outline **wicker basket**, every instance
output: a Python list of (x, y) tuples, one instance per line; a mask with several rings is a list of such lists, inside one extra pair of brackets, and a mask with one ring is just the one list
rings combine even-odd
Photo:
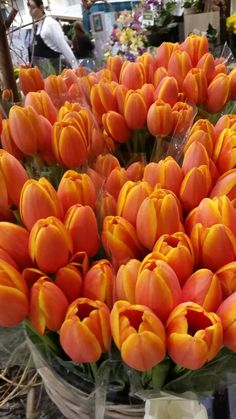
[(103, 389), (99, 389), (88, 395), (84, 392), (73, 386), (69, 383), (50, 367), (32, 342), (29, 339), (28, 342), (36, 368), (42, 379), (47, 393), (50, 398), (65, 417), (69, 419), (87, 419), (91, 418), (98, 419), (108, 419), (133, 418), (140, 419), (144, 417), (144, 406), (114, 404), (106, 402), (106, 395)]

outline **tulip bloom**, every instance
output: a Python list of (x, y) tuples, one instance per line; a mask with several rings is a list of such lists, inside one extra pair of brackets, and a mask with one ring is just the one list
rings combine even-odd
[(2, 327), (7, 327), (14, 326), (20, 323), (27, 316), (29, 308), (28, 297), (28, 289), (23, 277), (16, 269), (4, 260), (0, 260), (0, 325)]
[(32, 261), (37, 264), (38, 268), (44, 272), (49, 273), (49, 272), (54, 273), (61, 267), (67, 264), (70, 257), (73, 252), (73, 247), (72, 240), (63, 223), (55, 217), (52, 216), (45, 219), (38, 220), (34, 225), (30, 233), (29, 240), (29, 251)]
[(115, 168), (108, 176), (104, 186), (105, 190), (109, 193), (117, 200), (122, 187), (126, 183), (128, 179), (127, 178), (126, 170), (123, 168)]
[(141, 245), (138, 240), (135, 228), (126, 220), (122, 217), (116, 216), (107, 216), (104, 220), (102, 233), (101, 238), (103, 246), (108, 257), (110, 257), (114, 263), (115, 268), (117, 268), (122, 264), (126, 263), (130, 258), (137, 258), (141, 257), (143, 253), (143, 249)]
[(234, 292), (234, 293), (224, 300), (219, 307), (217, 311), (217, 314), (220, 318), (222, 322), (223, 330), (223, 340), (224, 346), (234, 352), (236, 351), (236, 319), (235, 312), (236, 296), (236, 292)]
[(197, 223), (201, 223), (203, 227), (210, 227), (216, 224), (223, 224), (231, 229), (231, 230), (236, 236), (236, 210), (234, 206), (228, 197), (223, 195), (223, 196), (212, 198), (204, 198), (197, 207), (190, 212), (187, 217), (185, 222), (186, 230), (190, 233), (192, 229)]
[(138, 56), (136, 60), (136, 62), (141, 63), (143, 64), (146, 77), (146, 82), (149, 83), (153, 83), (153, 78), (154, 72), (156, 68), (156, 63), (155, 59), (152, 54), (148, 52), (144, 52), (144, 53)]
[(42, 277), (32, 286), (30, 294), (30, 307), (29, 318), (33, 326), (39, 335), (45, 335), (46, 330), (55, 331), (55, 332), (59, 330), (65, 318), (66, 313), (68, 306), (68, 302), (65, 296), (59, 287), (45, 277)]
[(127, 167), (126, 172), (128, 179), (129, 180), (135, 182), (142, 180), (143, 175), (145, 166), (144, 162), (140, 161), (139, 161), (132, 163)]
[(115, 283), (115, 300), (125, 300), (131, 303), (131, 304), (135, 304), (135, 292), (136, 284), (138, 276), (138, 273), (141, 263), (138, 259), (130, 259), (128, 262), (120, 266), (117, 272)]
[(207, 98), (204, 104), (204, 105), (209, 113), (210, 112), (215, 113), (220, 111), (225, 105), (229, 98), (230, 90), (230, 80), (228, 75), (221, 73), (215, 77), (209, 85), (207, 91)]
[(129, 89), (125, 86), (120, 84), (118, 84), (115, 89), (115, 93), (117, 101), (118, 112), (123, 116), (124, 116), (124, 103), (126, 95)]
[(215, 184), (215, 185), (211, 191), (209, 196), (212, 198), (217, 196), (218, 197), (223, 195), (227, 195), (228, 198), (233, 201), (236, 199), (236, 169), (233, 169), (228, 171), (221, 176), (219, 178)]
[(205, 148), (206, 149), (209, 156), (210, 157), (212, 156), (214, 144), (214, 127), (209, 121), (204, 119), (199, 119), (201, 120), (196, 121), (192, 127), (189, 134), (187, 141), (184, 148), (185, 152), (191, 144), (196, 141), (201, 143)]
[(183, 81), (182, 89), (185, 97), (188, 100), (192, 103), (196, 104), (200, 104), (204, 102), (206, 100), (207, 96), (207, 79), (203, 70), (199, 68), (192, 68), (187, 74)]
[(43, 90), (39, 92), (35, 92), (31, 91), (26, 95), (25, 99), (24, 106), (29, 106), (33, 107), (36, 112), (41, 115), (48, 119), (51, 124), (54, 124), (57, 118), (57, 110), (48, 94), (47, 95), (46, 91)]
[(214, 358), (222, 347), (223, 337), (222, 323), (218, 315), (213, 312), (208, 312), (201, 306), (193, 302), (186, 302), (177, 306), (171, 313), (167, 321), (166, 327), (167, 335), (167, 348), (169, 355), (174, 362), (182, 367), (194, 370), (201, 368), (206, 363)]
[(162, 67), (162, 66), (167, 69), (170, 58), (173, 52), (180, 49), (178, 43), (167, 42), (163, 42), (156, 50), (156, 54), (155, 58), (156, 58), (157, 67)]
[(146, 84), (146, 76), (144, 67), (142, 63), (133, 62), (125, 61), (122, 66), (120, 74), (119, 83), (123, 85), (129, 89), (134, 89), (132, 90), (140, 89), (145, 82)]
[(192, 274), (194, 266), (194, 252), (192, 244), (190, 239), (185, 233), (181, 232), (177, 232), (172, 234), (165, 234), (160, 237), (155, 244), (153, 251), (157, 251), (165, 256), (165, 260), (171, 267), (175, 272), (178, 278), (181, 285), (185, 282), (188, 277)]
[(16, 145), (24, 154), (29, 155), (33, 155), (39, 150), (40, 146), (40, 121), (39, 116), (35, 110), (30, 106), (23, 108), (19, 106), (15, 105), (11, 107), (9, 114), (9, 126), (11, 135)]
[(219, 279), (221, 285), (223, 297), (223, 299), (225, 299), (235, 292), (236, 292), (236, 263), (234, 260), (233, 262), (226, 264), (216, 271), (216, 274)]
[(119, 161), (113, 154), (109, 153), (108, 153), (104, 155), (99, 155), (96, 160), (94, 168), (102, 177), (107, 178), (112, 171), (116, 168), (121, 168)]
[(5, 250), (16, 263), (20, 269), (24, 269), (24, 268), (32, 265), (30, 258), (28, 249), (29, 241), (29, 232), (24, 228), (18, 225), (8, 222), (1, 221), (0, 224), (0, 249)]
[(235, 100), (236, 98), (236, 72), (235, 67), (234, 69), (230, 71), (229, 75), (230, 83), (230, 96), (231, 100)]
[(162, 234), (171, 234), (178, 231), (183, 231), (181, 207), (177, 198), (173, 192), (162, 189), (156, 189), (149, 197), (145, 198), (140, 207), (137, 214), (136, 225), (137, 235), (140, 242), (146, 249), (152, 250), (155, 243)]
[(77, 204), (70, 207), (65, 216), (64, 222), (65, 226), (69, 233), (72, 239), (73, 243), (73, 248), (74, 252), (85, 251), (89, 257), (95, 256), (98, 250), (99, 246), (99, 238), (97, 221), (93, 210), (90, 206)]
[(107, 259), (102, 259), (97, 262), (95, 262), (86, 274), (83, 281), (83, 297), (89, 298), (93, 300), (98, 300), (105, 303), (111, 310), (113, 305), (114, 283), (115, 279), (115, 275), (114, 270), (112, 265)]
[(197, 68), (202, 69), (206, 77), (208, 85), (210, 83), (214, 76), (215, 70), (215, 65), (214, 58), (212, 54), (208, 52), (206, 52), (200, 59), (197, 64)]
[(53, 132), (53, 137), (52, 148), (57, 162), (71, 169), (75, 168), (86, 162), (88, 156), (87, 145), (85, 134), (82, 130), (77, 129), (75, 125), (65, 121), (54, 123)]
[(130, 367), (140, 371), (147, 371), (159, 363), (164, 359), (166, 350), (165, 347), (165, 330), (163, 324), (153, 312), (149, 308), (142, 305), (133, 304), (133, 305), (125, 301), (117, 301), (114, 305), (111, 314), (111, 329), (113, 338), (116, 345), (120, 351), (123, 361)]
[(87, 298), (79, 298), (70, 305), (67, 312), (65, 320), (62, 325), (60, 332), (60, 343), (63, 349), (72, 360), (79, 363), (95, 362), (99, 360), (103, 352), (107, 352), (109, 349), (111, 340), (110, 321), (110, 314), (106, 305), (98, 300), (94, 301)]
[(135, 290), (135, 300), (137, 304), (142, 304), (148, 307), (165, 323), (166, 319), (173, 308), (180, 303), (181, 293), (181, 289), (179, 281), (175, 272), (170, 266), (169, 264), (164, 261), (165, 257), (158, 252), (152, 252), (145, 257), (142, 262), (139, 270)]
[(144, 169), (143, 180), (148, 182), (153, 187), (159, 184), (162, 188), (167, 189), (175, 193), (178, 197), (181, 184), (183, 179), (183, 175), (182, 170), (176, 161), (170, 156), (169, 156), (164, 159), (165, 160), (161, 160), (157, 163), (153, 162), (147, 164)]
[(186, 51), (177, 50), (173, 52), (172, 53), (170, 57), (167, 70), (169, 76), (174, 76), (177, 81), (178, 85), (180, 89), (182, 88), (182, 84), (186, 76), (192, 68), (192, 63), (189, 55)]
[(131, 131), (127, 124), (126, 120), (125, 119), (122, 115), (117, 112), (113, 111), (107, 111), (109, 112), (103, 114), (102, 118), (102, 122), (108, 134), (112, 136), (113, 139), (119, 143), (123, 143), (128, 141), (131, 137), (132, 132)]
[(161, 81), (164, 77), (168, 76), (168, 73), (166, 68), (162, 66), (160, 67), (159, 67), (155, 70), (153, 78), (153, 84), (156, 89), (157, 87)]
[(204, 146), (200, 142), (196, 141), (194, 141), (187, 149), (184, 155), (183, 163), (182, 164), (182, 169), (185, 176), (191, 169), (204, 165), (209, 167), (210, 162), (208, 154)]
[(92, 86), (90, 97), (91, 104), (93, 113), (96, 117), (99, 122), (100, 122), (103, 114), (109, 111), (117, 111), (117, 104), (115, 92), (112, 84), (107, 82), (108, 83), (101, 82)]
[(234, 114), (225, 114), (227, 115), (223, 115), (219, 118), (214, 127), (214, 134), (215, 140), (216, 142), (218, 138), (222, 131), (227, 128), (228, 129), (232, 129), (230, 130), (236, 131), (236, 115)]
[(184, 284), (182, 290), (182, 302), (189, 301), (195, 302), (201, 306), (207, 311), (211, 311), (216, 312), (223, 299), (222, 294), (221, 283), (217, 275), (213, 273), (210, 269), (201, 269), (194, 272), (187, 280)]
[(211, 188), (212, 182), (211, 174), (209, 169), (207, 165), (202, 165), (198, 167), (193, 167), (185, 176), (181, 185), (180, 192), (180, 200), (184, 209), (187, 211), (189, 211), (196, 207), (201, 201), (201, 200), (207, 196)]
[(112, 55), (114, 56), (109, 56), (106, 63), (106, 67), (114, 74), (117, 80), (119, 80), (120, 73), (122, 66), (123, 62), (120, 56), (118, 55)]
[(23, 158), (23, 154), (20, 150), (16, 145), (13, 139), (11, 134), (10, 129), (9, 119), (3, 119), (2, 122), (1, 142), (3, 149), (12, 155), (18, 160), (20, 160)]
[(63, 292), (67, 299), (69, 303), (71, 303), (76, 299), (82, 296), (82, 283), (83, 279), (82, 274), (76, 263), (70, 263), (65, 266), (61, 267), (57, 272), (55, 278), (55, 283)]
[(144, 97), (146, 105), (148, 110), (150, 106), (151, 106), (154, 101), (154, 95), (155, 89), (153, 85), (154, 84), (149, 83), (145, 83), (141, 88), (140, 90)]
[(152, 190), (151, 186), (146, 182), (137, 182), (127, 181), (122, 187), (118, 196), (117, 205), (117, 215), (123, 217), (135, 226), (136, 224), (137, 213), (141, 204), (145, 198), (151, 194)]
[(214, 272), (221, 267), (226, 264), (235, 260), (236, 256), (236, 240), (235, 236), (230, 229), (226, 226), (222, 224), (216, 224), (208, 228), (203, 227), (199, 222), (193, 228), (190, 236), (194, 249), (197, 265), (210, 269)]
[(25, 96), (28, 92), (34, 92), (45, 89), (44, 88), (44, 81), (41, 73), (38, 67), (36, 66), (32, 68), (20, 68), (19, 76), (19, 80), (20, 88), (22, 91)]
[(37, 221), (42, 218), (46, 218), (51, 215), (61, 219), (62, 217), (62, 209), (61, 204), (58, 198), (56, 191), (51, 184), (46, 178), (43, 177), (38, 180), (30, 179), (26, 181), (22, 189), (21, 194), (19, 207), (21, 219), (29, 231)]
[(199, 61), (208, 51), (208, 40), (206, 36), (191, 34), (186, 38), (184, 42), (180, 44), (180, 49), (187, 52), (189, 55), (191, 59), (193, 67), (195, 67)]
[(168, 135), (172, 131), (173, 119), (171, 106), (167, 103), (160, 99), (158, 99), (151, 105), (148, 111), (147, 116), (147, 125), (148, 129), (152, 135), (157, 136), (164, 136)]
[(64, 103), (67, 99), (68, 89), (66, 83), (63, 79), (61, 75), (49, 75), (44, 81), (45, 86), (44, 88), (47, 93), (50, 97), (52, 101), (56, 108), (58, 108), (64, 104)]
[(137, 90), (135, 91), (129, 90), (126, 95), (124, 105), (124, 114), (125, 120), (128, 126), (131, 130), (134, 130), (142, 128), (145, 124), (146, 123), (147, 111), (147, 105), (145, 100), (144, 95), (141, 90)]
[(191, 126), (194, 116), (194, 110), (192, 106), (184, 102), (176, 102), (172, 108), (173, 123), (172, 130), (172, 134), (173, 136), (177, 136), (186, 133)]
[(224, 173), (231, 169), (235, 168), (236, 164), (236, 131), (229, 129), (224, 129), (219, 135), (216, 141), (213, 156), (216, 165), (220, 173)]
[(64, 210), (64, 214), (72, 205), (78, 204), (85, 205), (89, 205), (94, 209), (96, 198), (96, 193), (95, 188), (92, 181), (89, 176), (85, 173), (79, 173), (72, 170), (68, 170), (70, 171), (65, 172), (62, 178), (58, 187), (57, 193), (60, 201), (61, 201)]
[(172, 106), (178, 101), (179, 90), (177, 81), (176, 81), (175, 77), (170, 76), (166, 76), (161, 80), (156, 89), (154, 94), (154, 98), (155, 100), (160, 99), (169, 104)]

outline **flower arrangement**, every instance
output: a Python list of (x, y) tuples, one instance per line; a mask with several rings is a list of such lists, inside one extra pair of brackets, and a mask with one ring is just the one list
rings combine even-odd
[[(63, 71), (61, 75), (43, 79), (37, 68), (20, 70), (19, 78), (21, 89), (25, 96), (23, 106), (12, 106), (8, 118), (1, 120), (0, 176), (2, 188), (0, 208), (0, 326), (10, 327), (24, 321), (31, 340), (53, 363), (56, 359), (62, 369), (77, 377), (76, 386), (83, 385), (84, 392), (91, 392), (97, 384), (106, 382), (106, 391), (114, 401), (114, 381), (130, 397), (150, 398), (150, 394), (159, 396), (161, 390), (178, 394), (190, 389), (198, 396), (211, 393), (222, 382), (229, 381), (228, 371), (234, 372), (235, 332), (236, 211), (234, 203), (236, 174), (234, 153), (236, 118), (234, 114), (219, 114), (235, 97), (236, 70), (227, 73), (226, 64), (214, 59), (208, 50), (207, 37), (192, 35), (181, 44), (164, 43), (157, 49), (154, 56), (146, 52), (134, 62), (124, 61), (118, 56), (108, 58), (105, 69), (87, 74), (83, 68)], [(200, 117), (203, 111), (213, 114), (214, 122)], [(168, 144), (165, 153), (159, 154), (163, 144)], [(201, 112), (194, 121), (196, 105)]]

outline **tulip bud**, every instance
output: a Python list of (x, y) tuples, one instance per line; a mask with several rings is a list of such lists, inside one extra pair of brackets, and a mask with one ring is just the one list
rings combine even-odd
[(174, 362), (184, 368), (195, 370), (200, 368), (206, 363), (215, 358), (222, 346), (223, 340), (223, 334), (221, 321), (218, 315), (213, 312), (208, 312), (201, 306), (193, 302), (186, 302), (177, 306), (171, 313), (167, 321), (167, 348), (169, 355)]
[(204, 102), (206, 100), (207, 94), (207, 79), (203, 70), (199, 68), (192, 68), (187, 74), (183, 81), (182, 89), (185, 97), (188, 100), (192, 103), (196, 104), (200, 104)]
[(236, 351), (236, 324), (235, 320), (236, 320), (235, 312), (236, 296), (236, 292), (233, 293), (233, 294), (228, 297), (222, 302), (217, 311), (217, 314), (220, 318), (222, 323), (223, 329), (223, 342), (224, 346), (234, 352)]
[(29, 243), (29, 232), (24, 228), (18, 225), (8, 222), (1, 221), (0, 224), (0, 248), (6, 251), (10, 256), (14, 260), (21, 270), (28, 266), (33, 265), (30, 259), (28, 247)]
[(112, 56), (110, 55), (107, 60), (106, 65), (106, 66), (115, 76), (118, 81), (119, 79), (120, 73), (122, 66), (123, 62), (121, 57), (119, 56), (121, 55), (114, 55)]
[(109, 112), (103, 114), (102, 118), (102, 122), (105, 128), (109, 135), (111, 135), (113, 139), (119, 143), (123, 143), (128, 141), (131, 137), (131, 131), (127, 124), (127, 123), (124, 117), (120, 114), (114, 111), (107, 111)]
[(66, 353), (74, 362), (81, 363), (94, 362), (98, 361), (102, 354), (102, 352), (107, 352), (109, 349), (111, 340), (110, 321), (110, 314), (106, 305), (98, 300), (94, 301), (87, 298), (79, 298), (70, 305), (67, 312), (65, 320), (62, 325), (60, 332), (60, 343), (63, 349)]
[(214, 76), (215, 69), (215, 65), (214, 58), (212, 54), (208, 52), (206, 52), (200, 59), (197, 64), (197, 68), (198, 68), (202, 69), (206, 77), (208, 85), (210, 83)]
[(185, 152), (191, 144), (196, 141), (201, 143), (205, 148), (206, 149), (209, 156), (210, 158), (212, 155), (214, 143), (214, 127), (209, 121), (204, 119), (199, 119), (201, 120), (196, 121), (192, 127), (190, 131), (189, 136), (185, 145), (184, 150)]
[(216, 274), (220, 282), (222, 290), (223, 297), (223, 301), (225, 299), (235, 292), (236, 292), (236, 263), (234, 260), (233, 262), (226, 264), (216, 271)]
[(157, 136), (165, 136), (171, 133), (173, 123), (173, 119), (171, 107), (169, 104), (160, 99), (158, 99), (151, 105), (148, 111), (147, 116), (147, 125), (148, 129), (152, 135)]
[(126, 172), (128, 180), (135, 182), (142, 180), (144, 170), (145, 166), (144, 162), (140, 161), (138, 161), (133, 163), (132, 163), (127, 167)]
[(130, 367), (140, 371), (147, 371), (163, 360), (165, 356), (165, 330), (162, 323), (149, 308), (142, 305), (133, 305), (125, 301), (117, 301), (114, 305), (111, 314), (111, 327), (113, 339), (121, 354), (123, 361)]
[(180, 44), (180, 49), (187, 52), (189, 55), (191, 59), (193, 67), (195, 67), (199, 61), (208, 51), (208, 40), (206, 36), (201, 35), (191, 34), (185, 39), (183, 43)]
[(126, 61), (125, 61), (122, 66), (120, 74), (119, 83), (123, 85), (129, 89), (131, 89), (135, 90), (141, 88), (142, 86), (146, 81), (146, 76), (144, 67), (142, 63), (137, 63)]
[(45, 89), (44, 88), (44, 81), (41, 73), (38, 67), (36, 66), (32, 68), (20, 68), (19, 76), (19, 80), (20, 88), (24, 94), (25, 95), (29, 92), (34, 92)]
[(83, 205), (78, 204), (70, 207), (65, 216), (64, 224), (72, 239), (73, 243), (73, 248), (74, 252), (85, 251), (89, 257), (95, 256), (98, 250), (99, 246), (99, 238), (97, 222), (93, 209), (87, 205), (83, 206)]
[(180, 200), (184, 208), (187, 212), (191, 210), (199, 204), (203, 198), (207, 196), (211, 188), (212, 181), (211, 174), (209, 169), (207, 165), (203, 165), (198, 167), (193, 167), (185, 176), (181, 185), (180, 192)]
[(214, 134), (215, 140), (216, 142), (218, 138), (222, 131), (227, 128), (230, 129), (232, 129), (234, 132), (236, 129), (236, 115), (234, 114), (227, 114), (221, 116), (216, 123), (214, 129)]
[(195, 141), (187, 148), (187, 149), (184, 155), (184, 157), (182, 165), (182, 170), (185, 176), (191, 169), (204, 165), (209, 167), (209, 157), (207, 152), (205, 148), (202, 144), (201, 142)]
[(227, 195), (228, 198), (233, 202), (236, 198), (236, 169), (232, 169), (221, 175), (215, 184), (215, 185), (211, 191), (209, 196), (211, 198), (215, 197), (219, 197), (223, 195)]
[(159, 67), (155, 70), (153, 84), (156, 89), (157, 87), (161, 81), (164, 77), (168, 76), (168, 73), (166, 68), (162, 66), (160, 67)]
[(45, 219), (38, 220), (34, 225), (30, 233), (29, 240), (29, 251), (32, 261), (37, 264), (38, 268), (44, 272), (50, 273), (48, 272), (54, 273), (61, 267), (67, 264), (70, 257), (73, 252), (72, 240), (63, 223), (55, 217), (52, 216)]
[(187, 132), (189, 128), (190, 128), (193, 121), (194, 115), (194, 110), (192, 106), (187, 103), (183, 102), (178, 102), (173, 105), (172, 111), (173, 121), (172, 132), (174, 136), (178, 136)]
[(152, 190), (151, 186), (146, 182), (137, 182), (127, 181), (122, 187), (118, 196), (117, 205), (117, 215), (123, 217), (135, 226), (136, 224), (137, 213), (139, 209), (141, 204), (145, 198), (149, 196)]
[(66, 313), (68, 306), (68, 302), (65, 296), (58, 286), (46, 278), (42, 277), (32, 286), (30, 296), (30, 309), (29, 318), (33, 326), (36, 330), (39, 335), (44, 335), (47, 329), (55, 332), (59, 330), (65, 318)]
[(126, 170), (123, 168), (116, 168), (112, 170), (112, 171), (107, 178), (107, 179), (104, 186), (105, 190), (109, 193), (117, 200), (122, 187), (126, 183), (128, 179), (127, 178)]
[(192, 63), (189, 55), (186, 51), (177, 50), (173, 52), (172, 53), (169, 60), (168, 67), (167, 71), (169, 76), (174, 76), (177, 81), (180, 90), (182, 87), (182, 85), (185, 78), (188, 73), (191, 69), (192, 67)]
[(124, 105), (124, 114), (125, 120), (128, 126), (131, 130), (134, 130), (142, 128), (145, 124), (146, 123), (147, 109), (146, 101), (145, 100), (144, 95), (141, 90), (137, 90), (135, 91), (129, 90), (126, 95)]
[(235, 149), (236, 151), (236, 131), (229, 129), (224, 129), (219, 135), (216, 141), (213, 156), (216, 165), (220, 173), (224, 173), (231, 169), (235, 168), (236, 164)]
[(93, 300), (98, 300), (105, 303), (111, 310), (113, 305), (114, 283), (115, 278), (114, 271), (113, 267), (109, 261), (105, 259), (102, 259), (97, 262), (95, 262), (86, 274), (83, 281), (83, 297), (89, 298)]
[(43, 91), (35, 92), (31, 91), (26, 95), (25, 99), (24, 106), (29, 106), (33, 107), (36, 112), (40, 115), (44, 116), (53, 125), (57, 118), (57, 110), (46, 91), (42, 90)]
[(207, 91), (207, 98), (204, 104), (204, 105), (209, 113), (210, 112), (215, 113), (220, 111), (225, 105), (229, 97), (230, 91), (230, 80), (228, 75), (221, 73), (215, 77), (209, 85)]
[(166, 319), (173, 308), (180, 303), (181, 293), (180, 283), (174, 270), (170, 266), (169, 264), (164, 261), (165, 257), (158, 252), (152, 252), (143, 259), (138, 274), (135, 291), (135, 300), (137, 304), (142, 304), (148, 307), (165, 323)]
[(69, 303), (71, 303), (76, 299), (82, 296), (82, 274), (76, 263), (70, 263), (65, 266), (62, 267), (57, 271), (55, 279), (55, 283), (63, 292), (67, 299)]
[(12, 155), (18, 160), (20, 160), (23, 158), (23, 154), (17, 146), (14, 141), (11, 134), (10, 129), (9, 119), (3, 119), (2, 122), (1, 142), (3, 149)]
[(135, 304), (135, 292), (136, 284), (138, 276), (138, 273), (141, 263), (138, 259), (131, 259), (125, 264), (120, 266), (117, 272), (115, 283), (115, 300), (125, 300), (131, 303), (131, 304)]
[(178, 101), (178, 97), (179, 91), (178, 84), (175, 78), (171, 76), (166, 76), (161, 80), (156, 89), (154, 94), (154, 98), (155, 100), (160, 99), (169, 104), (172, 106)]
[(156, 59), (157, 67), (161, 67), (162, 66), (167, 69), (168, 68), (168, 64), (171, 56), (174, 51), (179, 50), (179, 44), (177, 43), (167, 42), (163, 42), (156, 50)]
[(68, 89), (66, 84), (61, 75), (49, 75), (44, 81), (45, 86), (44, 88), (47, 93), (50, 97), (53, 103), (56, 108), (60, 108), (64, 103), (67, 99)]

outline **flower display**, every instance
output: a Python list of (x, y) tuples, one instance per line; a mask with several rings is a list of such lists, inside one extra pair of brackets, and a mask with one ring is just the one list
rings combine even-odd
[[(235, 115), (219, 115), (232, 99), (233, 84), (227, 71), (218, 73), (217, 63), (209, 52), (206, 38), (192, 35), (181, 44), (164, 43), (152, 55), (146, 52), (133, 62), (110, 56), (106, 67), (96, 72), (84, 73), (80, 70), (66, 70), (56, 79), (49, 76), (44, 82), (44, 91), (40, 83), (33, 85), (25, 69), (21, 76), (26, 95), (22, 106), (13, 106), (3, 122), (0, 156), (0, 183), (2, 187), (0, 208), (0, 326), (9, 327), (25, 321), (29, 335), (44, 344), (51, 341), (59, 350), (57, 356), (74, 367), (91, 368), (94, 383), (112, 362), (119, 362), (125, 375), (125, 385), (136, 390), (173, 390), (172, 383), (178, 378), (177, 393), (182, 390), (187, 376), (192, 377), (206, 368), (214, 373), (206, 385), (208, 392), (217, 388), (215, 366), (225, 356), (233, 357), (236, 349), (234, 323), (236, 238), (235, 231), (236, 168), (234, 155)], [(27, 87), (32, 85), (36, 91), (26, 93)], [(201, 118), (203, 110), (212, 120)]]

